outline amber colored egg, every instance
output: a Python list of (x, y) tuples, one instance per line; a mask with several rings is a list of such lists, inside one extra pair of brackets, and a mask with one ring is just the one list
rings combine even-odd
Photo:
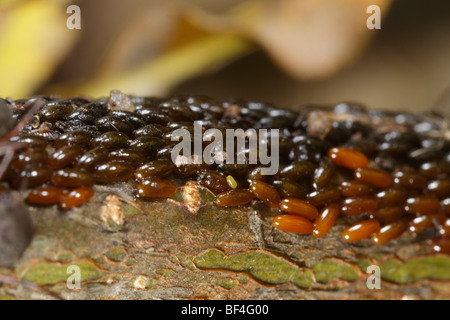
[(357, 168), (354, 172), (355, 178), (359, 180), (367, 183), (375, 187), (385, 189), (390, 187), (394, 184), (394, 180), (388, 172), (379, 169), (367, 168)]
[(388, 224), (382, 227), (378, 232), (374, 233), (371, 237), (371, 242), (375, 245), (381, 245), (386, 243), (401, 236), (408, 228), (409, 224), (409, 219), (399, 219)]
[(450, 215), (450, 198), (446, 198), (441, 201), (441, 207), (444, 212), (448, 215)]
[(314, 225), (308, 219), (295, 215), (279, 215), (274, 217), (272, 223), (273, 227), (288, 232), (299, 234), (309, 234), (313, 231)]
[(319, 213), (316, 207), (298, 198), (289, 197), (283, 199), (280, 204), (280, 209), (287, 213), (301, 216), (310, 220), (313, 220), (317, 218)]
[(424, 230), (424, 229), (431, 228), (436, 228), (445, 222), (446, 217), (445, 214), (441, 213), (432, 213), (434, 214), (429, 214), (417, 217), (414, 218), (410, 223), (410, 228), (409, 226), (410, 231), (411, 231), (417, 234), (421, 234)]
[(443, 239), (438, 239), (433, 241), (431, 247), (432, 245), (432, 250), (437, 253), (441, 253), (450, 254), (450, 239), (448, 238), (441, 238)]
[(28, 194), (27, 200), (29, 203), (37, 205), (51, 205), (59, 203), (64, 193), (64, 189), (52, 186), (44, 186), (33, 190)]
[(63, 196), (62, 196), (61, 200), (59, 204), (60, 208), (66, 210), (79, 206), (90, 200), (94, 194), (94, 190), (92, 188), (88, 187), (80, 187), (71, 191), (67, 194)]
[(439, 199), (431, 196), (417, 196), (419, 197), (414, 197), (406, 199), (405, 210), (406, 212), (412, 214), (428, 214), (437, 212), (440, 208), (440, 203)]
[(352, 197), (345, 199), (342, 203), (341, 210), (342, 214), (349, 215), (354, 215), (366, 213), (372, 213), (378, 209), (378, 201), (374, 197), (366, 196), (364, 197)]
[(329, 150), (328, 155), (336, 165), (342, 166), (351, 169), (363, 168), (367, 167), (369, 163), (369, 159), (362, 153), (358, 151), (349, 148), (341, 147), (336, 147)]
[(374, 220), (365, 220), (352, 225), (345, 230), (344, 230), (342, 234), (343, 239), (348, 242), (353, 242), (361, 240), (369, 237), (380, 230), (380, 225), (378, 221)]
[(328, 205), (324, 208), (321, 211), (314, 223), (314, 227), (313, 234), (316, 238), (320, 238), (326, 235), (333, 226), (338, 217), (340, 213), (340, 208), (339, 204), (334, 203)]
[(249, 190), (260, 200), (269, 207), (272, 208), (276, 208), (279, 206), (280, 202), (280, 197), (277, 191), (274, 187), (267, 183), (259, 180), (255, 180), (250, 183)]
[(136, 190), (137, 188), (137, 195), (141, 198), (167, 198), (171, 197), (176, 193), (177, 189), (176, 185), (166, 179), (153, 177), (143, 181), (137, 185)]
[(429, 182), (427, 186), (427, 190), (432, 194), (440, 198), (444, 198), (445, 197), (450, 196), (450, 179), (439, 179), (441, 180), (436, 180)]
[(443, 237), (450, 238), (450, 218), (448, 218), (443, 222), (441, 222), (441, 225), (439, 227), (439, 234)]
[(228, 191), (223, 192), (217, 195), (214, 202), (217, 206), (228, 207), (243, 205), (247, 204), (253, 200), (255, 196), (252, 192), (246, 189), (242, 189), (236, 188), (238, 189), (232, 189)]

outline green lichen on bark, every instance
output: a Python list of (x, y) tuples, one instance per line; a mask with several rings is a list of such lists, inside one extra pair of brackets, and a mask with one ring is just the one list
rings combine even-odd
[(322, 283), (327, 283), (335, 279), (338, 279), (348, 281), (356, 281), (359, 277), (359, 275), (355, 268), (352, 266), (340, 261), (330, 260), (325, 260), (316, 264), (312, 267), (317, 282)]
[(301, 288), (310, 288), (314, 282), (312, 272), (308, 269), (299, 268), (285, 261), (262, 252), (248, 252), (228, 257), (218, 250), (210, 250), (200, 256), (196, 257), (193, 261), (198, 268), (205, 269), (222, 269), (240, 272), (246, 272), (254, 278), (259, 281), (270, 284), (281, 284), (291, 282)]
[(438, 280), (450, 280), (450, 258), (446, 256), (438, 256), (434, 257), (424, 257), (410, 260), (403, 263), (397, 260), (389, 260), (380, 265), (382, 279), (392, 282), (401, 284), (412, 283), (423, 279)]
[(99, 269), (91, 263), (86, 261), (79, 261), (68, 264), (58, 264), (42, 262), (43, 263), (38, 263), (28, 269), (23, 277), (23, 280), (41, 285), (54, 285), (60, 283), (66, 282), (72, 273), (68, 272), (69, 266), (73, 265), (80, 268), (80, 282), (96, 280), (100, 279), (106, 275), (107, 273)]
[(127, 253), (124, 249), (120, 248), (115, 248), (111, 250), (110, 250), (104, 254), (110, 260), (115, 262), (119, 262), (123, 260), (127, 257)]

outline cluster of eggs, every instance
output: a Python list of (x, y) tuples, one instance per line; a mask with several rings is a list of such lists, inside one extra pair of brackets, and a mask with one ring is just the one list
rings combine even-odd
[[(51, 97), (39, 97), (46, 103), (10, 142), (20, 145), (2, 178), (1, 190), (28, 190), (27, 202), (32, 205), (58, 205), (65, 210), (82, 204), (94, 196), (93, 185), (125, 181), (133, 184), (137, 197), (143, 199), (168, 198), (174, 195), (180, 182), (193, 180), (215, 193), (215, 205), (231, 207), (249, 204), (256, 199), (280, 213), (273, 220), (273, 226), (284, 231), (321, 237), (326, 235), (340, 215), (359, 215), (362, 220), (343, 231), (344, 241), (352, 242), (370, 237), (373, 244), (380, 245), (398, 237), (407, 230), (418, 234), (430, 229), (433, 251), (450, 253), (450, 142), (442, 136), (434, 136), (426, 133), (437, 130), (436, 123), (407, 113), (390, 114), (379, 111), (368, 111), (358, 105), (340, 104), (332, 108), (305, 106), (297, 111), (280, 108), (264, 103), (237, 100), (222, 102), (203, 96), (178, 96), (167, 98), (127, 96), (128, 102), (125, 110), (110, 97), (93, 100), (81, 98), (62, 99)], [(280, 169), (275, 175), (261, 175), (262, 164), (252, 164), (248, 161), (249, 153), (245, 150), (246, 163), (190, 163), (174, 164), (171, 158), (172, 150), (177, 143), (171, 138), (176, 129), (184, 129), (194, 134), (194, 122), (199, 122), (204, 130), (211, 128), (218, 129), (225, 134), (227, 129), (279, 129), (279, 153)], [(8, 104), (13, 118), (20, 121), (32, 101), (37, 98), (20, 100), (1, 100)], [(374, 125), (376, 119), (390, 122), (382, 126)]]

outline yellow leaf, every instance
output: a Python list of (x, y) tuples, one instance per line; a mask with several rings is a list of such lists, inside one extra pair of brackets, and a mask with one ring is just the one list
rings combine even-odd
[(194, 76), (222, 65), (227, 62), (253, 50), (252, 44), (243, 38), (232, 34), (218, 34), (204, 37), (168, 52), (155, 59), (151, 59), (137, 68), (113, 75), (101, 75), (83, 83), (59, 84), (49, 87), (46, 91), (64, 96), (76, 95), (107, 96), (113, 88), (129, 94), (140, 95), (160, 95), (165, 94), (174, 86)]
[(80, 32), (79, 30), (69, 30), (66, 26), (66, 20), (69, 16), (66, 12), (66, 1), (32, 0), (34, 1), (15, 1), (1, 2), (0, 10), (0, 96), (10, 96), (14, 98), (23, 97), (33, 94), (51, 75), (58, 64), (68, 51)]

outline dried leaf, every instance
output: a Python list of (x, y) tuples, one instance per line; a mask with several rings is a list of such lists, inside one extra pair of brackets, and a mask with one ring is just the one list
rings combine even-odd
[(339, 0), (261, 0), (249, 0), (235, 7), (226, 14), (213, 14), (201, 9), (193, 10), (192, 17), (199, 24), (209, 29), (220, 30), (234, 30), (255, 40), (266, 49), (278, 65), (291, 75), (298, 78), (316, 78), (327, 77), (346, 66), (357, 58), (377, 32), (367, 28), (366, 21), (369, 16), (366, 11), (369, 6), (374, 4), (379, 6), (383, 15), (388, 11), (391, 0)]

